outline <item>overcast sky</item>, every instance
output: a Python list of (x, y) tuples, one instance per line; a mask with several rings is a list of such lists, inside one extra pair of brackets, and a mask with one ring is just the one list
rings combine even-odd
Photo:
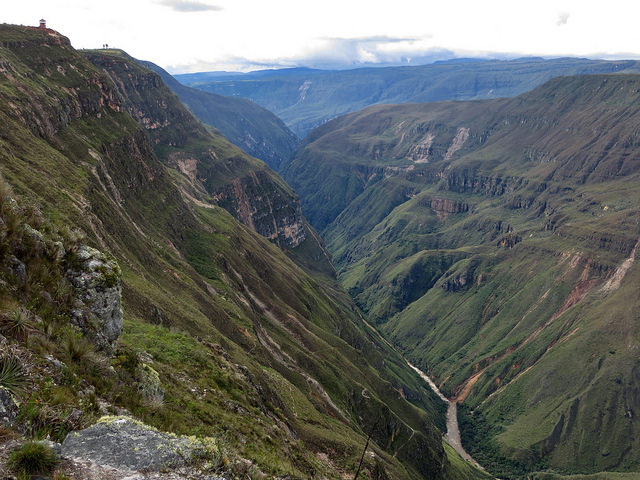
[(69, 37), (75, 48), (96, 48), (105, 43), (125, 50), (136, 58), (152, 61), (174, 73), (216, 70), (248, 70), (278, 66), (349, 67), (373, 62), (415, 64), (437, 59), (474, 56), (584, 56), (594, 58), (640, 58), (640, 2), (636, 0), (438, 0), (103, 0), (1, 0), (0, 22), (36, 25), (40, 18), (46, 18), (48, 26)]

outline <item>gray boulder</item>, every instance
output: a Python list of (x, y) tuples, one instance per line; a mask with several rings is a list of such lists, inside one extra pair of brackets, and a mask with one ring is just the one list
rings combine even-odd
[(0, 387), (0, 425), (9, 425), (13, 423), (16, 419), (18, 414), (18, 407), (12, 395), (6, 388)]
[(121, 333), (123, 316), (121, 297), (121, 272), (116, 262), (98, 250), (87, 246), (81, 246), (75, 254), (75, 259), (78, 266), (67, 271), (67, 275), (75, 290), (76, 298), (74, 307), (71, 312), (72, 322), (94, 341), (96, 347), (109, 353), (113, 352), (118, 338)]
[(25, 264), (16, 257), (14, 256), (10, 256), (8, 264), (8, 272), (14, 276), (18, 282), (18, 283), (22, 284), (26, 283), (27, 279), (27, 272)]
[(129, 417), (105, 417), (87, 429), (70, 433), (62, 444), (62, 458), (78, 461), (86, 461), (120, 470), (143, 471), (162, 471), (191, 464), (215, 455), (218, 449), (212, 441), (205, 442), (194, 437), (183, 437), (161, 432)]

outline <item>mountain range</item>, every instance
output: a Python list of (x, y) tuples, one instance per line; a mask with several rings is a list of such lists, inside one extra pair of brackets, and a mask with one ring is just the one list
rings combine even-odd
[[(116, 49), (75, 51), (67, 38), (52, 29), (0, 25), (0, 471), (19, 478), (124, 479), (443, 479), (632, 480), (640, 473), (638, 326), (640, 271), (635, 260), (640, 236), (640, 78), (637, 62), (576, 59), (460, 60), (423, 66), (333, 71), (293, 69), (242, 74), (199, 73), (180, 77), (181, 85), (161, 68)], [(455, 451), (455, 419), (460, 423), (461, 443), (484, 471)]]
[(604, 470), (637, 471), (639, 463), (635, 414), (640, 407), (638, 367), (638, 268), (635, 257), (640, 234), (640, 75), (562, 76), (514, 99), (375, 106), (330, 121), (310, 133), (282, 175), (301, 196), (303, 211), (326, 240), (341, 281), (369, 319), (418, 367), (429, 373), (445, 394), (460, 404), (463, 442), (477, 461), (502, 478), (545, 469), (571, 473), (594, 473)]
[(214, 72), (175, 75), (181, 83), (203, 90), (223, 95), (247, 98), (275, 113), (301, 138), (305, 137), (312, 129), (337, 116), (376, 104), (482, 99), (513, 96), (528, 91), (554, 77), (561, 76), (604, 73), (640, 72), (638, 61), (609, 61), (572, 58), (549, 59), (535, 58), (522, 58), (513, 60), (492, 60), (460, 59), (418, 66), (372, 68), (332, 71), (298, 68), (251, 72), (234, 76)]

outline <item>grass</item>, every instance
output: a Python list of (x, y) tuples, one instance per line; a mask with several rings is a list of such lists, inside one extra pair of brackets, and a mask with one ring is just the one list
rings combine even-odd
[(9, 458), (8, 465), (11, 470), (18, 475), (18, 478), (30, 478), (34, 475), (44, 475), (48, 476), (52, 475), (55, 468), (58, 464), (59, 460), (53, 450), (45, 444), (37, 442), (27, 442), (11, 453)]

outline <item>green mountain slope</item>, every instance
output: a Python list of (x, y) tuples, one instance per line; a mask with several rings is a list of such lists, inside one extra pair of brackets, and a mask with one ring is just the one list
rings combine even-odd
[[(364, 324), (347, 295), (325, 276), (313, 278), (298, 267), (276, 244), (287, 247), (291, 232), (278, 229), (278, 209), (291, 209), (292, 191), (270, 170), (197, 123), (154, 74), (117, 52), (76, 52), (65, 37), (51, 30), (1, 25), (0, 30), (0, 296), (2, 355), (15, 355), (29, 379), (12, 383), (20, 404), (16, 429), (34, 437), (61, 440), (69, 431), (89, 425), (103, 413), (129, 413), (162, 430), (216, 438), (219, 471), (232, 476), (307, 478), (341, 478), (354, 472), (368, 433), (373, 441), (363, 467), (370, 478), (473, 478), (479, 475), (445, 452), (437, 425), (443, 427), (443, 408), (401, 358)], [(96, 348), (70, 322), (80, 302), (78, 288), (118, 289), (121, 283), (125, 325), (114, 354)], [(86, 262), (87, 243), (106, 253), (104, 262), (86, 263), (102, 280), (100, 285), (76, 286), (69, 274)], [(262, 217), (271, 217), (273, 244), (260, 235)], [(3, 426), (0, 442), (7, 446), (16, 432)], [(5, 375), (0, 386), (11, 386)]]
[(444, 392), (462, 403), (463, 440), (475, 458), (502, 478), (549, 467), (558, 472), (639, 471), (640, 467), (634, 412), (640, 408), (638, 365), (638, 268), (635, 258), (640, 231), (640, 136), (640, 76), (629, 75), (561, 77), (514, 99), (384, 106), (376, 106), (334, 120), (312, 132), (285, 173), (302, 197), (303, 208), (324, 235), (344, 286), (389, 339), (402, 348), (410, 360), (434, 376)]
[(164, 82), (180, 99), (200, 121), (217, 129), (231, 142), (253, 156), (262, 160), (277, 172), (282, 164), (287, 162), (293, 154), (299, 142), (298, 138), (281, 120), (268, 110), (244, 98), (228, 97), (184, 86), (162, 68), (150, 62), (140, 61), (143, 66), (159, 74)]
[(218, 94), (248, 98), (278, 115), (301, 139), (314, 128), (332, 118), (376, 104), (384, 104), (496, 98), (514, 96), (529, 90), (557, 76), (604, 73), (639, 72), (638, 63), (634, 61), (609, 62), (598, 60), (567, 58), (545, 60), (538, 58), (523, 58), (508, 61), (490, 60), (461, 60), (411, 67), (365, 68), (343, 71), (326, 71), (301, 68), (247, 73), (234, 76), (205, 73), (177, 75), (178, 80), (187, 85)]
[(143, 125), (152, 139), (155, 152), (162, 161), (182, 173), (182, 191), (184, 195), (196, 199), (205, 205), (216, 204), (228, 210), (235, 218), (277, 244), (303, 265), (332, 276), (333, 268), (320, 239), (302, 216), (297, 196), (282, 179), (261, 161), (251, 157), (230, 143), (219, 134), (208, 129), (188, 111), (163, 83), (160, 76), (141, 66), (124, 52), (106, 50), (102, 51), (83, 51), (85, 56), (112, 79), (120, 95), (124, 98), (127, 111)]

